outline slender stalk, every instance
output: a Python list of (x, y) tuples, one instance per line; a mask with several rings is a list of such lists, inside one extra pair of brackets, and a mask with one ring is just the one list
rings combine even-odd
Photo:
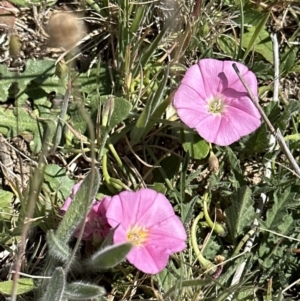
[(216, 222), (213, 222), (210, 217), (208, 213), (207, 198), (208, 200), (208, 192), (205, 192), (205, 193), (202, 199), (203, 201), (203, 211), (205, 219), (209, 227), (215, 232), (219, 235), (221, 236), (225, 236), (227, 232), (222, 225)]
[(203, 214), (204, 213), (200, 212), (193, 222), (191, 230), (191, 237), (190, 241), (193, 249), (196, 255), (197, 260), (198, 260), (200, 265), (205, 269), (205, 271), (209, 272), (210, 275), (214, 274), (217, 270), (217, 266), (216, 266), (211, 262), (208, 260), (204, 258), (200, 251), (198, 246), (196, 233), (197, 231), (197, 226), (199, 221), (203, 216)]

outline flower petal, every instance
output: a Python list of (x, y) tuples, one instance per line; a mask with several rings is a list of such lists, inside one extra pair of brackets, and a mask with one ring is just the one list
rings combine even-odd
[(135, 248), (128, 254), (127, 259), (133, 265), (140, 270), (145, 273), (152, 274), (156, 274), (162, 271), (166, 267), (169, 258), (169, 254), (162, 248), (158, 245), (148, 245), (144, 247)]
[(134, 225), (144, 226), (148, 228), (163, 221), (171, 216), (175, 215), (174, 211), (172, 206), (165, 196), (151, 189), (142, 189), (136, 192), (128, 191), (122, 191), (119, 195), (113, 196), (107, 210), (106, 215), (111, 226), (114, 227), (118, 225), (121, 220), (124, 227), (130, 227)]

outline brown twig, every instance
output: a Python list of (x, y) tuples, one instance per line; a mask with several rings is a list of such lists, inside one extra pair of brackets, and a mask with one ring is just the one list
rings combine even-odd
[(238, 76), (240, 80), (244, 86), (249, 95), (250, 98), (260, 113), (263, 119), (267, 125), (271, 132), (276, 138), (278, 143), (279, 144), (282, 151), (287, 157), (296, 174), (300, 176), (300, 169), (298, 165), (286, 144), (282, 135), (279, 128), (276, 131), (260, 105), (259, 104), (258, 100), (254, 95), (247, 84), (244, 78), (241, 74), (236, 64), (234, 62), (232, 65)]

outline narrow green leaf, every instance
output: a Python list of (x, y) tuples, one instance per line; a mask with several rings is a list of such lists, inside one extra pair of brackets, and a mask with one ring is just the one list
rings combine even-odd
[(167, 297), (172, 296), (175, 292), (177, 295), (178, 291), (178, 288), (188, 287), (192, 287), (195, 286), (201, 288), (199, 287), (207, 286), (212, 281), (209, 279), (199, 279), (195, 280), (186, 280), (178, 282), (168, 290), (166, 294), (164, 296), (165, 299), (167, 299)]
[(148, 134), (148, 133), (153, 127), (155, 123), (151, 118), (159, 118), (164, 112), (171, 101), (171, 95), (164, 100), (164, 93), (168, 78), (169, 72), (169, 66), (166, 71), (165, 75), (152, 99), (148, 101), (143, 111), (139, 117), (133, 129), (130, 134), (131, 140), (131, 144), (133, 145), (137, 143)]
[(177, 17), (179, 13), (179, 10), (174, 13), (173, 17), (168, 19), (161, 31), (150, 45), (146, 51), (141, 57), (139, 64), (136, 64), (136, 67), (133, 72), (133, 78), (135, 78), (138, 74), (140, 66), (145, 67), (150, 59), (153, 55), (156, 50), (157, 52), (158, 47), (164, 36), (168, 30), (170, 28), (173, 26), (173, 22)]
[(68, 262), (69, 259), (71, 255), (71, 251), (69, 247), (66, 242), (67, 241), (60, 241), (56, 235), (54, 234), (53, 230), (49, 230), (47, 234), (47, 239), (48, 249), (49, 255), (53, 258), (57, 259), (65, 263)]
[(97, 194), (100, 182), (100, 177), (99, 173), (97, 169), (92, 169), (87, 175), (83, 181), (70, 206), (59, 226), (56, 233), (58, 239), (67, 243), (78, 226), (84, 220), (85, 216), (85, 212), (88, 212), (93, 200)]
[[(18, 295), (26, 293), (31, 291), (35, 289), (36, 287), (34, 283), (33, 279), (29, 278), (20, 278), (18, 281), (18, 283), (16, 291), (16, 295)], [(13, 284), (13, 280), (10, 280), (6, 281), (0, 282), (0, 293), (6, 295), (10, 295), (12, 292)]]
[(251, 194), (251, 190), (248, 186), (244, 186), (238, 189), (232, 196), (232, 203), (230, 207), (225, 211), (227, 216), (227, 224), (228, 230), (232, 238), (235, 240), (237, 239), (239, 235), (244, 234), (247, 228), (249, 229), (254, 220), (255, 216), (255, 212), (252, 198)]
[(48, 284), (47, 290), (46, 291), (42, 298), (43, 301), (62, 301), (66, 284), (65, 273), (62, 267), (57, 267), (59, 268), (56, 268)]
[(93, 271), (102, 271), (105, 269), (111, 268), (123, 261), (134, 246), (130, 243), (123, 243), (121, 244), (113, 245), (108, 247), (104, 249), (101, 249), (94, 254), (93, 255), (90, 259), (86, 261), (86, 266)]
[(146, 5), (139, 5), (135, 13), (135, 16), (131, 25), (130, 30), (132, 33), (136, 33), (140, 26), (142, 20), (144, 16)]
[(67, 284), (66, 287), (64, 294), (64, 298), (72, 300), (88, 300), (94, 298), (96, 298), (105, 294), (105, 289), (102, 287), (88, 283), (78, 282), (72, 282), (74, 283)]

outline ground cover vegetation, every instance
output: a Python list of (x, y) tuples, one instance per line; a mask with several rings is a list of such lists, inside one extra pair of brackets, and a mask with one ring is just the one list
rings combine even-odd
[(300, 59), (299, 55), (300, 1), (282, 0), (226, 0), (220, 1), (170, 0), (144, 1), (112, 0), (60, 1), (12, 0), (0, 2), (0, 166), (0, 300), (216, 300), (300, 300), (299, 241), (300, 237), (299, 156), (300, 143), (299, 124), (300, 96), (299, 87)]

